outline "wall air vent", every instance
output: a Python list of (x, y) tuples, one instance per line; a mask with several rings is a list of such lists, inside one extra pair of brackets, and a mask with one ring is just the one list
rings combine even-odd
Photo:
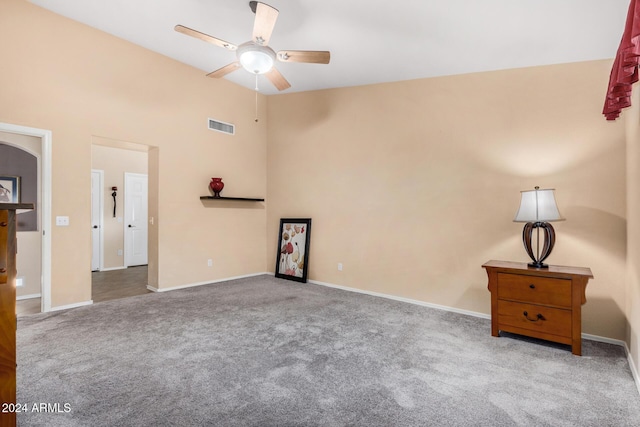
[(235, 135), (235, 127), (233, 124), (227, 123), (209, 118), (208, 121), (208, 128), (211, 130), (217, 131), (231, 135)]

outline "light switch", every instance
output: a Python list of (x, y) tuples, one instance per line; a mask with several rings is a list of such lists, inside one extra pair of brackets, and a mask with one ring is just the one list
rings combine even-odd
[(69, 217), (67, 216), (56, 216), (56, 226), (69, 226)]

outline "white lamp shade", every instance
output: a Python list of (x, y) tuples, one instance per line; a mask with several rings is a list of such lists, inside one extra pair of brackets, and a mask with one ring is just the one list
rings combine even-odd
[(259, 74), (263, 74), (271, 70), (275, 61), (275, 54), (273, 50), (266, 46), (261, 46), (251, 42), (248, 42), (238, 47), (237, 56), (239, 61), (244, 69), (252, 73)]
[(521, 201), (519, 209), (514, 219), (514, 222), (547, 222), (564, 220), (559, 211), (555, 200), (554, 189), (536, 189), (535, 190), (521, 191)]

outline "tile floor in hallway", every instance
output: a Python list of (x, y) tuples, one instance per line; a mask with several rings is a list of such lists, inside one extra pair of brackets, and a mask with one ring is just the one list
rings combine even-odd
[[(147, 284), (147, 266), (137, 266), (124, 269), (98, 272), (92, 272), (92, 299), (94, 303), (140, 295), (152, 292), (146, 288)], [(41, 298), (32, 298), (34, 299), (21, 300), (17, 301), (16, 308), (16, 313), (18, 317), (41, 312)]]

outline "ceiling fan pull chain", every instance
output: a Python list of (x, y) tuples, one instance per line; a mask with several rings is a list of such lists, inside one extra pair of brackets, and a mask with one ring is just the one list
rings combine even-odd
[(259, 92), (258, 83), (258, 74), (255, 74), (256, 83), (255, 84), (255, 121), (257, 124), (258, 120), (258, 90)]

